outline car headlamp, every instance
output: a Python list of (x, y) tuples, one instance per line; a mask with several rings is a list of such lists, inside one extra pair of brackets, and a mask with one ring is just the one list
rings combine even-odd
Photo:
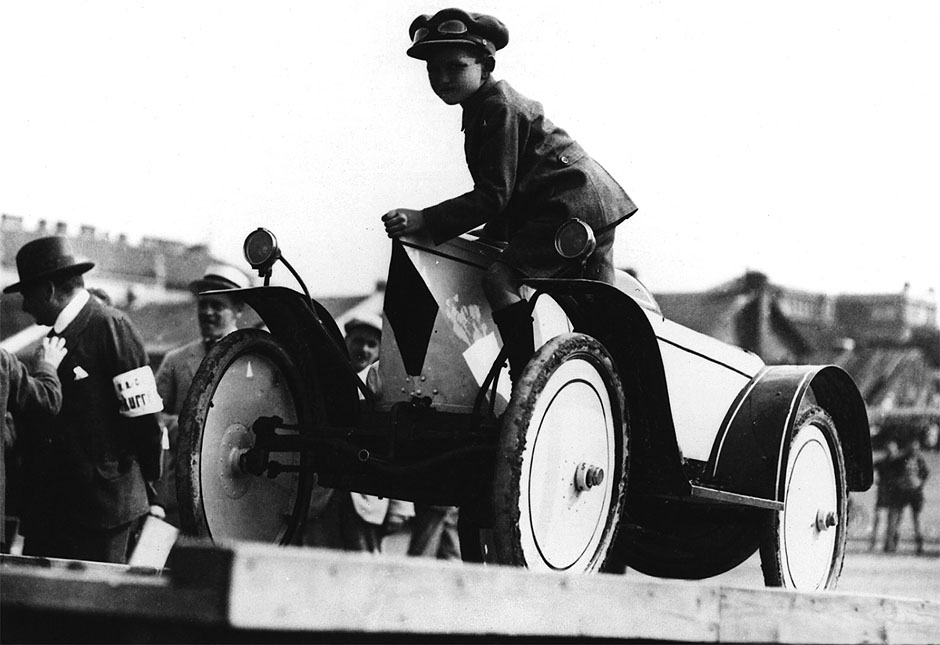
[(268, 230), (260, 227), (247, 236), (243, 246), (244, 255), (249, 264), (262, 275), (269, 273), (272, 266), (281, 256), (275, 235)]
[(566, 259), (583, 259), (589, 256), (596, 249), (596, 241), (593, 230), (587, 223), (577, 218), (571, 218), (562, 224), (556, 232), (554, 241), (556, 252)]

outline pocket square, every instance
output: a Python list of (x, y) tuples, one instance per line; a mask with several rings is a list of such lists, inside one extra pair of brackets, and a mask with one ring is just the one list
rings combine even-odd
[(89, 376), (87, 372), (80, 366), (75, 366), (73, 369), (74, 376), (76, 381), (81, 380)]

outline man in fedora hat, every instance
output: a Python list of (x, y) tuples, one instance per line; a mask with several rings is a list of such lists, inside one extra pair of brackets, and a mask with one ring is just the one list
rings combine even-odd
[(55, 236), (36, 239), (23, 246), (15, 258), (20, 281), (5, 288), (3, 293), (18, 292), (22, 294), (22, 309), (42, 325), (52, 326), (51, 334), (64, 338), (69, 351), (56, 370), (62, 385), (63, 403), (59, 416), (37, 414), (30, 420), (28, 432), (21, 433), (25, 481), (21, 531), (24, 536), (23, 554), (121, 563), (126, 561), (129, 534), (134, 521), (147, 513), (149, 505), (144, 481), (160, 479), (161, 431), (155, 415), (161, 406), (142, 340), (130, 320), (122, 312), (102, 304), (85, 289), (83, 274), (95, 266), (92, 262), (77, 260), (67, 238)]
[(158, 391), (164, 402), (164, 409), (161, 419), (167, 432), (169, 447), (164, 456), (164, 473), (157, 487), (156, 504), (164, 509), (166, 521), (179, 528), (179, 514), (175, 483), (176, 469), (175, 453), (178, 440), (178, 417), (196, 372), (209, 348), (220, 339), (237, 329), (239, 320), (244, 312), (244, 303), (234, 295), (204, 292), (246, 288), (250, 286), (249, 276), (232, 265), (214, 264), (207, 268), (202, 278), (192, 281), (188, 287), (196, 298), (197, 318), (200, 334), (200, 338), (167, 353), (157, 371), (156, 379)]

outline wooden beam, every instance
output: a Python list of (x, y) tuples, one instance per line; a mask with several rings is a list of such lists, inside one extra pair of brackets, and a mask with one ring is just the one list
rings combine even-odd
[(9, 556), (0, 559), (0, 598), (5, 633), (21, 634), (24, 622), (48, 615), (85, 616), (93, 628), (113, 629), (115, 619), (156, 631), (121, 631), (128, 641), (164, 636), (169, 640), (192, 638), (250, 638), (252, 642), (289, 638), (315, 640), (346, 634), (369, 640), (474, 638), (663, 640), (673, 642), (872, 643), (936, 643), (940, 634), (940, 602), (831, 592), (799, 593), (775, 589), (739, 588), (684, 581), (641, 581), (618, 575), (572, 576), (536, 573), (514, 568), (268, 545), (236, 544), (226, 548), (181, 544), (171, 553), (170, 570), (142, 572), (125, 567), (60, 561), (33, 567)]

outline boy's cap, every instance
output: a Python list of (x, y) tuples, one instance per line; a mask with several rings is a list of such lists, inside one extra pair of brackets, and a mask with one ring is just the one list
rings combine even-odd
[(409, 35), (412, 40), (412, 45), (406, 52), (408, 56), (419, 59), (425, 59), (428, 49), (433, 46), (444, 45), (470, 45), (485, 50), (490, 56), (508, 44), (509, 36), (508, 30), (502, 22), (493, 16), (467, 12), (457, 8), (449, 8), (438, 11), (434, 16), (420, 15), (414, 20), (409, 28)]
[(376, 315), (367, 313), (361, 313), (348, 320), (344, 325), (344, 329), (347, 334), (354, 329), (364, 327), (376, 330), (381, 337), (382, 329), (382, 318)]

